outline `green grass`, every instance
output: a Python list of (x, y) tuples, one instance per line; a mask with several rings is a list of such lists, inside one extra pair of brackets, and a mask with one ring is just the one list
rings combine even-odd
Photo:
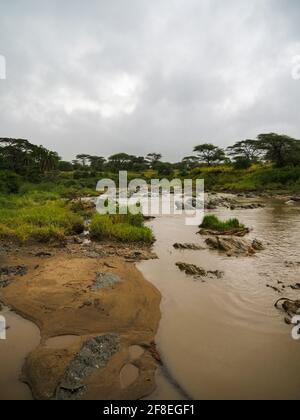
[(191, 175), (193, 179), (199, 178), (205, 180), (205, 190), (224, 191), (231, 191), (235, 192), (244, 191), (257, 191), (292, 192), (296, 193), (300, 192), (300, 167), (294, 167), (276, 168), (271, 165), (256, 164), (247, 169), (241, 170), (236, 169), (232, 166), (221, 165), (208, 168), (206, 167), (200, 167), (192, 170)]
[(50, 201), (46, 199), (44, 195), (40, 196), (35, 194), (26, 196), (0, 197), (0, 240), (17, 240), (21, 242), (34, 241), (47, 243), (56, 242), (63, 242), (68, 234), (69, 235), (81, 233), (83, 229), (83, 218), (79, 215), (74, 213), (66, 202), (58, 199)]
[(238, 219), (234, 218), (235, 219), (230, 219), (226, 221), (221, 221), (214, 215), (206, 215), (202, 223), (201, 228), (206, 229), (212, 230), (220, 232), (225, 232), (238, 229), (244, 229), (245, 227), (244, 225), (240, 223)]
[(135, 215), (129, 213), (128, 215), (103, 215), (97, 214), (93, 217), (91, 225), (91, 235), (93, 239), (100, 240), (114, 240), (126, 243), (134, 243), (138, 242), (147, 243), (153, 243), (154, 237), (151, 229), (145, 227), (143, 217), (141, 214)]

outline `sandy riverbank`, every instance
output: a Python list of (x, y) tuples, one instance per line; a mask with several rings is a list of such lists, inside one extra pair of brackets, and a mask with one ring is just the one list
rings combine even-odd
[[(15, 253), (1, 259), (1, 266), (26, 266), (28, 270), (27, 274), (21, 277), (14, 277), (13, 281), (1, 291), (1, 301), (21, 315), (37, 324), (41, 332), (41, 344), (27, 357), (23, 370), (23, 380), (28, 383), (36, 399), (51, 399), (55, 398), (74, 399), (138, 399), (149, 395), (155, 388), (155, 373), (157, 365), (152, 344), (154, 340), (160, 319), (160, 294), (155, 287), (145, 280), (134, 264), (123, 257), (108, 257), (90, 258), (82, 254), (78, 251), (61, 250), (48, 257), (34, 256), (27, 251)], [(107, 274), (118, 281), (110, 286), (101, 283), (101, 279)], [(56, 345), (48, 345), (56, 341)]]

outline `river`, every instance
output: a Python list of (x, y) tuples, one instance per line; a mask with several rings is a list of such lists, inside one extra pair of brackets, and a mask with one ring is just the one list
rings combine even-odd
[[(300, 205), (288, 205), (281, 200), (266, 201), (266, 207), (254, 210), (231, 210), (219, 209), (212, 212), (222, 218), (235, 217), (252, 229), (249, 238), (262, 240), (266, 249), (253, 257), (228, 257), (206, 249), (198, 251), (178, 251), (173, 248), (174, 242), (204, 244), (204, 238), (197, 234), (198, 228), (185, 225), (184, 216), (160, 216), (150, 223), (157, 239), (153, 249), (160, 258), (143, 262), (137, 265), (146, 278), (159, 289), (163, 297), (161, 306), (162, 318), (157, 336), (157, 342), (164, 366), (157, 371), (157, 389), (148, 399), (300, 399), (300, 342), (291, 339), (291, 327), (284, 323), (284, 314), (274, 308), (274, 302), (281, 296), (265, 285), (278, 286), (278, 282), (282, 282), (287, 286), (300, 281), (300, 265), (290, 263), (300, 262), (299, 236), (300, 232)], [(0, 388), (0, 399), (32, 399), (29, 387), (18, 381), (25, 358), (40, 342), (39, 329), (32, 323), (5, 308), (1, 311), (7, 321), (7, 341), (0, 340), (1, 367)], [(176, 262), (185, 262), (197, 265), (207, 270), (219, 270), (225, 273), (223, 279), (208, 279), (204, 282), (188, 277), (176, 267)], [(282, 296), (297, 299), (300, 293), (287, 288)]]
[[(157, 239), (153, 249), (160, 259), (142, 262), (138, 266), (146, 278), (159, 289), (163, 297), (161, 308), (162, 318), (157, 337), (157, 343), (163, 359), (166, 375), (160, 370), (157, 390), (152, 398), (178, 398), (178, 390), (182, 390), (180, 396), (195, 399), (300, 399), (300, 342), (291, 339), (291, 327), (284, 324), (284, 314), (274, 308), (275, 301), (281, 296), (265, 285), (277, 286), (279, 280), (287, 286), (299, 281), (300, 267), (285, 262), (299, 262), (300, 209), (298, 205), (289, 205), (280, 200), (266, 201), (266, 208), (251, 210), (235, 210), (219, 209), (213, 212), (222, 218), (236, 217), (252, 230), (249, 237), (261, 240), (267, 248), (253, 257), (231, 258), (209, 250), (179, 251), (172, 248), (175, 242), (204, 244), (204, 238), (197, 234), (198, 228), (185, 225), (183, 216), (161, 216), (150, 222)], [(186, 276), (176, 266), (176, 262), (183, 262), (199, 265), (206, 270), (220, 270), (226, 272), (223, 279), (207, 279), (205, 283)], [(299, 293), (287, 288), (282, 296), (297, 299)], [(168, 377), (178, 386), (170, 388)]]

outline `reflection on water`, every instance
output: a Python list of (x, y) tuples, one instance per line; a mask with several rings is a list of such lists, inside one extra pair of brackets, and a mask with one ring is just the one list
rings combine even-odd
[[(286, 267), (285, 261), (300, 261), (299, 235), (300, 231), (300, 206), (289, 206), (282, 202), (272, 201), (264, 209), (231, 211), (222, 209), (213, 212), (223, 218), (238, 217), (240, 221), (254, 229), (248, 237), (262, 240), (266, 246), (266, 250), (253, 257), (231, 258), (209, 250), (199, 251), (178, 251), (171, 246), (176, 242), (186, 242), (204, 244), (204, 238), (196, 234), (198, 228), (185, 226), (183, 216), (164, 216), (151, 222), (157, 241), (154, 248), (160, 259), (141, 263), (139, 267), (146, 277), (157, 286), (163, 295), (162, 310), (163, 315), (157, 339), (167, 369), (186, 394), (196, 399), (300, 399), (300, 343), (291, 339), (291, 328), (283, 323), (283, 314), (275, 310), (274, 303), (280, 295), (265, 286), (268, 284), (276, 286), (280, 280), (287, 286), (299, 282), (300, 267)], [(175, 267), (177, 261), (182, 261), (200, 266), (207, 270), (220, 270), (226, 272), (223, 279), (208, 280), (204, 283), (189, 278)], [(155, 396), (157, 400), (165, 394), (165, 385), (160, 380)], [(296, 299), (299, 293), (287, 288), (282, 296)]]

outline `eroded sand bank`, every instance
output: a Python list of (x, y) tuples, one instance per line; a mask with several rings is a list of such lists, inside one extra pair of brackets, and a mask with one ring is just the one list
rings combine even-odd
[[(125, 261), (122, 257), (90, 258), (61, 251), (50, 257), (43, 258), (26, 255), (15, 255), (5, 259), (5, 264), (11, 266), (22, 264), (28, 268), (28, 273), (22, 277), (16, 277), (1, 293), (1, 301), (21, 315), (37, 324), (41, 332), (41, 344), (27, 357), (23, 370), (23, 380), (29, 384), (36, 399), (138, 399), (149, 395), (155, 388), (155, 372), (157, 364), (153, 355), (153, 343), (160, 319), (160, 294), (155, 287), (145, 280), (133, 263)], [(116, 284), (98, 288), (94, 286), (101, 273), (112, 275), (119, 280)], [(128, 364), (136, 367), (134, 380), (128, 379), (128, 386), (124, 387), (124, 377), (120, 378), (120, 374)], [(136, 358), (132, 358), (131, 346), (140, 346), (144, 351)], [(49, 345), (49, 338), (58, 337), (54, 346)], [(70, 335), (75, 339), (63, 339)]]

